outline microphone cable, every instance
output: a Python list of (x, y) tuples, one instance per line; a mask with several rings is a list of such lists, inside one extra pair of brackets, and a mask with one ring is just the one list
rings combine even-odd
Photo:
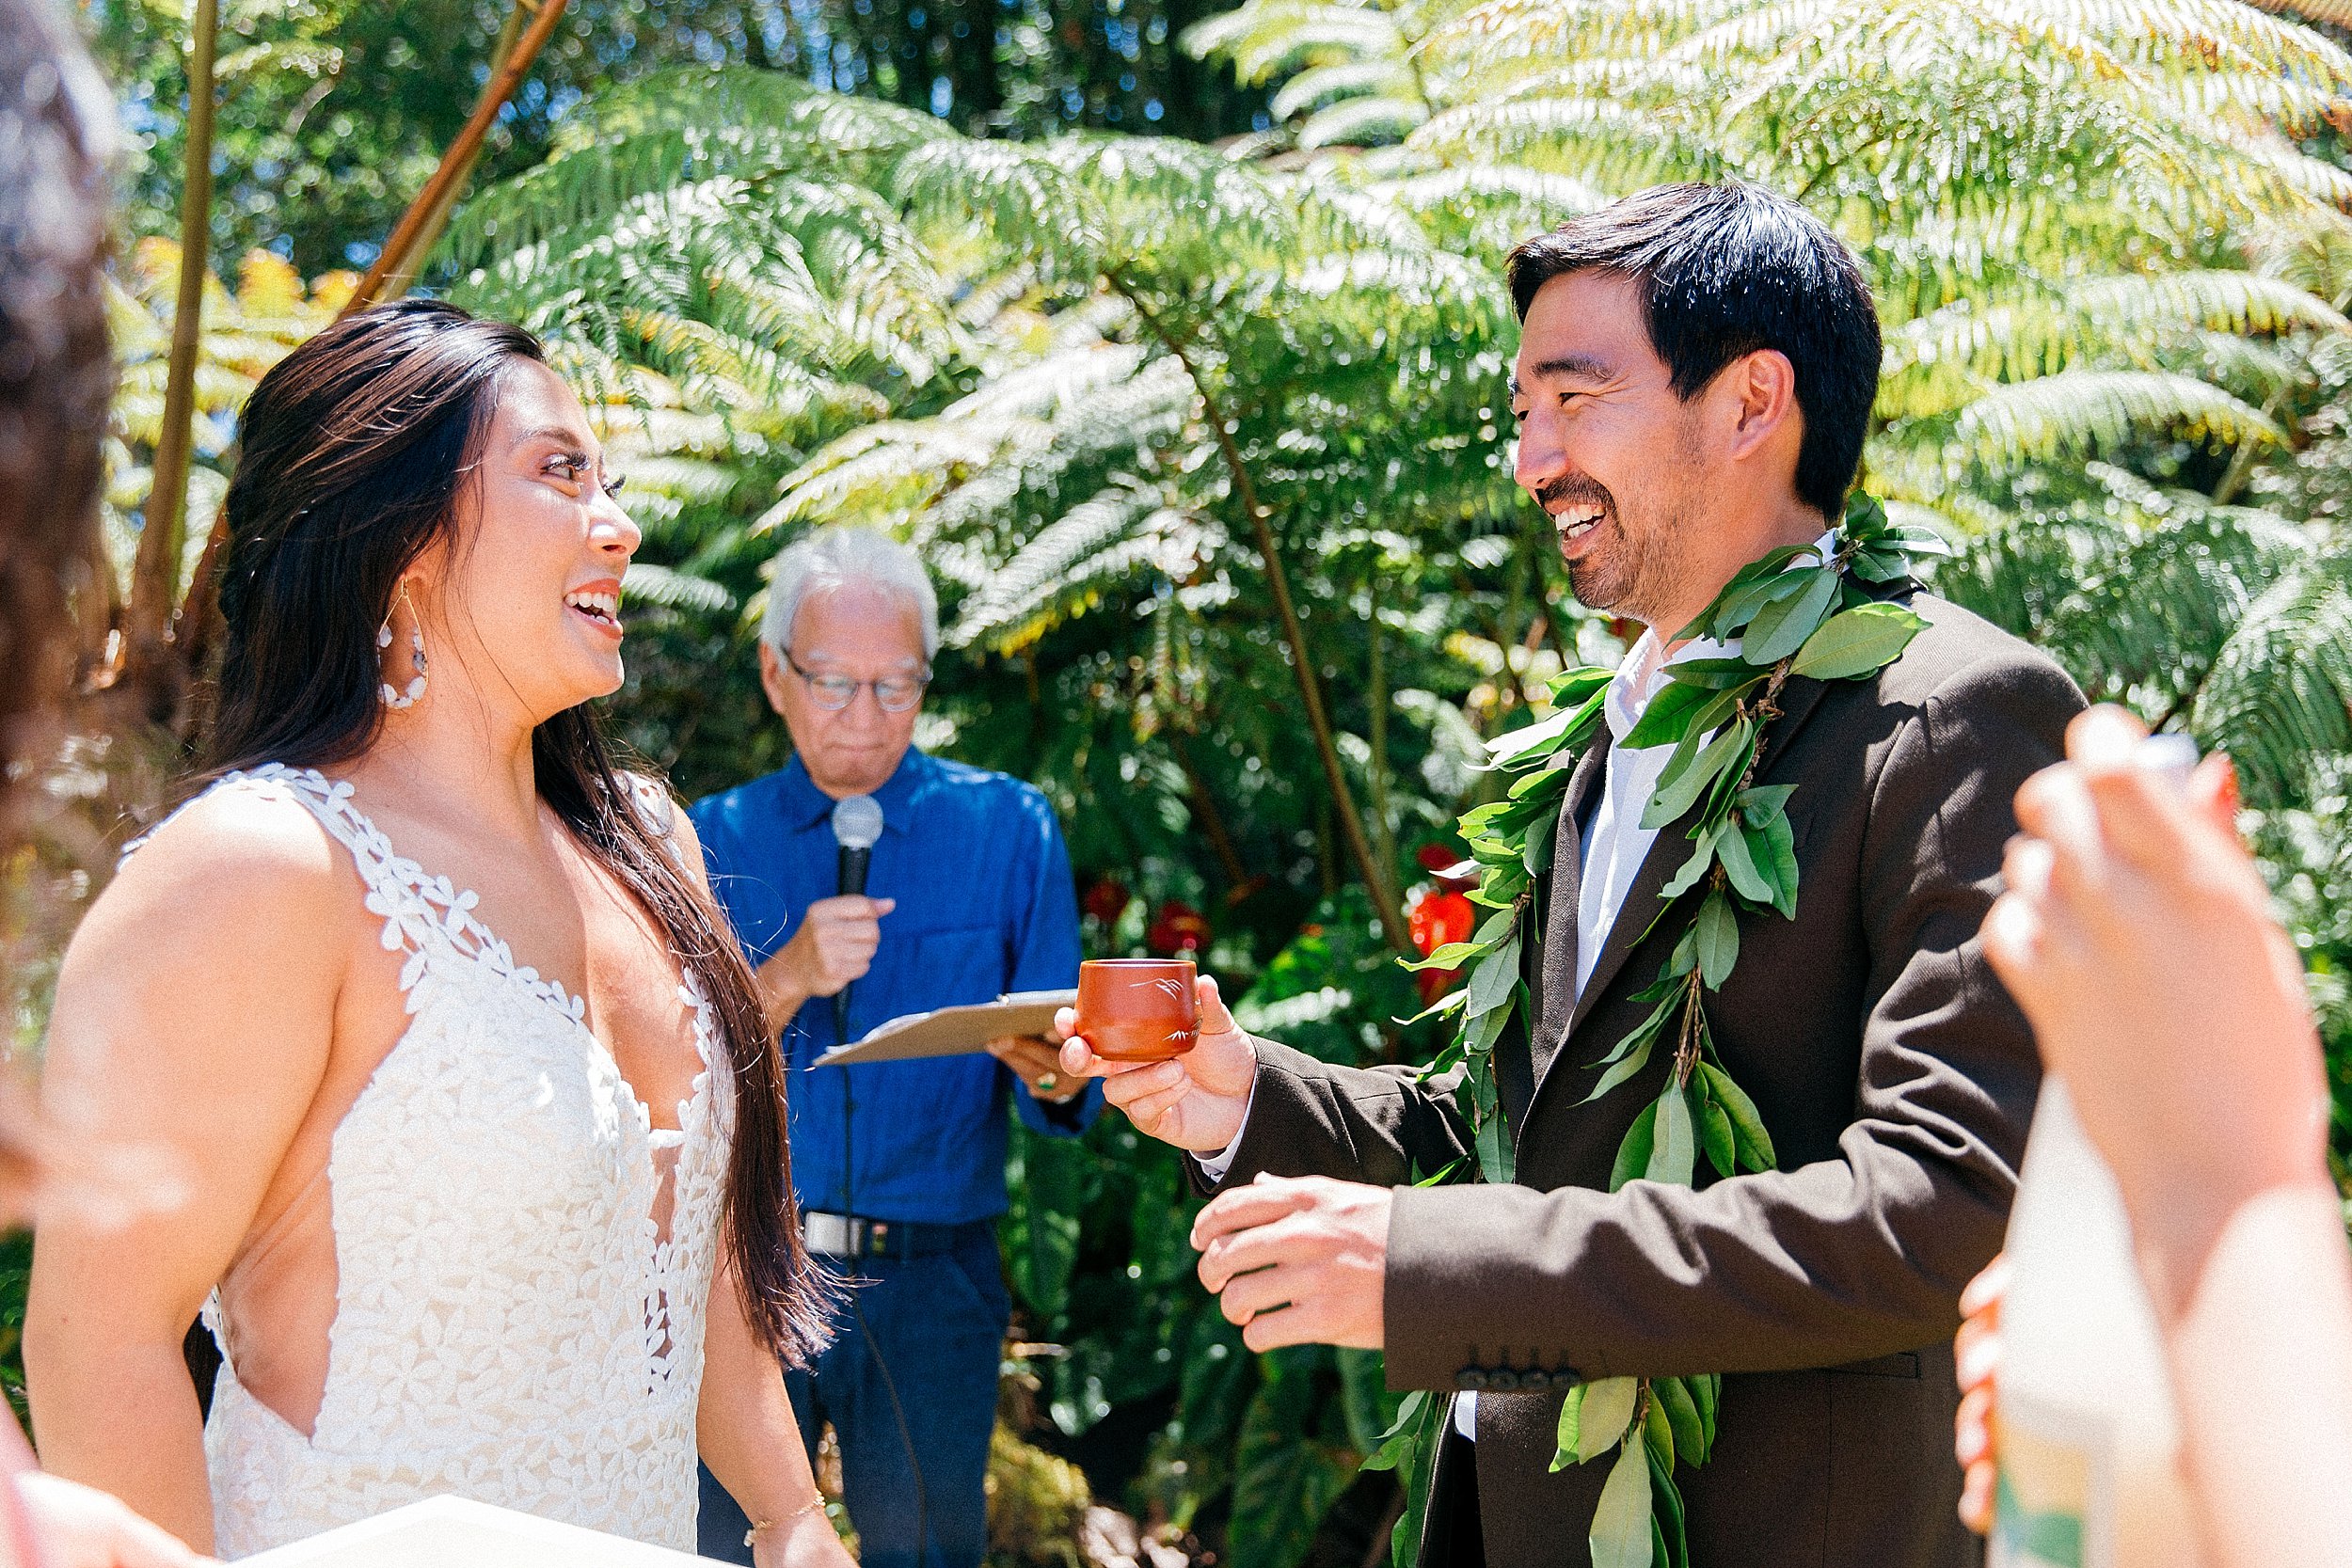
[[(848, 1283), (848, 1297), (861, 1338), (880, 1374), (914, 1481), (917, 1536), (914, 1556), (915, 1568), (923, 1568), (931, 1535), (928, 1524), (927, 1491), (918, 1452), (896, 1382), (880, 1341), (863, 1312), (860, 1285), (855, 1276), (855, 1264), (864, 1260), (864, 1250), (854, 1198), (853, 1142), (854, 1102), (851, 1076), (855, 1069), (846, 1065), (839, 1069), (843, 1085), (843, 1201), (852, 1252), (852, 1276)], [(836, 993), (835, 1019), (838, 1046), (850, 1044), (846, 1023), (850, 986)]]

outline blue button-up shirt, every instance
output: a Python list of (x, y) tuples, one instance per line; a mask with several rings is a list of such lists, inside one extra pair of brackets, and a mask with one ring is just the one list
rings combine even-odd
[[(911, 751), (876, 796), (885, 826), (871, 854), (866, 894), (895, 900), (869, 973), (850, 989), (850, 1038), (898, 1016), (1025, 990), (1073, 987), (1081, 953), (1073, 876), (1057, 823), (1044, 796), (1025, 782)], [(832, 1000), (812, 997), (784, 1032), (793, 1188), (803, 1207), (906, 1223), (959, 1224), (1006, 1211), (1007, 1095), (1039, 1132), (1075, 1135), (1101, 1109), (1099, 1083), (1067, 1106), (1041, 1107), (1006, 1066), (985, 1053), (805, 1071), (834, 1042)], [(691, 807), (715, 892), (755, 966), (768, 959), (798, 928), (810, 903), (837, 892), (837, 847), (829, 824), (834, 801), (816, 787), (797, 756), (784, 768)]]

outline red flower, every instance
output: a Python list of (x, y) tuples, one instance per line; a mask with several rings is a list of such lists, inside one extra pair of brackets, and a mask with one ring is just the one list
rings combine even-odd
[(1211, 927), (1201, 912), (1180, 900), (1171, 899), (1163, 903), (1154, 913), (1146, 934), (1146, 945), (1154, 954), (1166, 957), (1177, 957), (1197, 952), (1206, 946), (1211, 935)]
[[(1406, 911), (1409, 936), (1416, 949), (1424, 958), (1448, 943), (1466, 941), (1471, 936), (1476, 923), (1476, 907), (1460, 892), (1440, 889), (1417, 895)], [(1459, 969), (1422, 970), (1415, 976), (1425, 1006), (1446, 993), (1460, 977)]]
[(1105, 925), (1115, 924), (1125, 910), (1132, 896), (1128, 889), (1115, 879), (1102, 876), (1088, 885), (1080, 898), (1082, 911)]

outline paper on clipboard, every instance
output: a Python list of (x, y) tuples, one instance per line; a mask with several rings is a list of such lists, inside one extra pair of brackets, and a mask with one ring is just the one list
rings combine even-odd
[(877, 1026), (860, 1040), (834, 1048), (811, 1062), (811, 1069), (933, 1057), (979, 1052), (989, 1040), (1009, 1036), (1043, 1035), (1060, 1008), (1075, 1006), (1075, 989), (1009, 993), (992, 1003), (956, 1006), (896, 1018)]

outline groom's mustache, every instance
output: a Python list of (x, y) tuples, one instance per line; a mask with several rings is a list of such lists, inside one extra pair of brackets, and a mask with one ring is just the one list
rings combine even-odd
[(1561, 506), (1571, 503), (1599, 506), (1605, 515), (1613, 517), (1617, 511), (1613, 495), (1608, 489), (1586, 475), (1565, 476), (1546, 483), (1535, 490), (1534, 497), (1547, 513), (1556, 516)]

